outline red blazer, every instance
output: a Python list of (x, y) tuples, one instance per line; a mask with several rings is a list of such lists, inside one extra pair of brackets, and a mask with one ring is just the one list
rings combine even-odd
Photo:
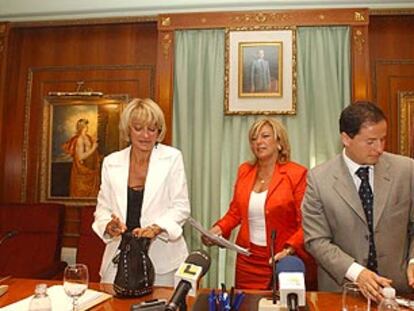
[[(266, 233), (269, 258), (270, 256), (271, 234), (272, 230), (276, 230), (276, 239), (274, 247), (276, 253), (280, 251), (289, 244), (295, 249), (295, 253), (305, 262), (308, 281), (316, 281), (316, 266), (314, 261), (310, 254), (305, 251), (304, 246), (301, 209), (301, 204), (304, 194), (306, 186), (306, 180), (307, 168), (293, 162), (289, 162), (282, 164), (276, 164), (275, 169), (268, 190), (265, 206)], [(228, 238), (231, 232), (236, 226), (240, 225), (240, 229), (236, 241), (237, 244), (246, 248), (250, 248), (250, 241), (248, 217), (248, 207), (251, 192), (253, 188), (257, 172), (257, 165), (252, 165), (245, 161), (239, 168), (236, 182), (234, 188), (234, 195), (228, 211), (216, 224), (221, 228), (224, 237)]]

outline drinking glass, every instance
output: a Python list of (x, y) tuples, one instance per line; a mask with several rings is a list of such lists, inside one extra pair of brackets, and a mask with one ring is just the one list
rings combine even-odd
[(72, 264), (74, 265), (69, 265), (65, 268), (64, 275), (63, 284), (64, 290), (67, 295), (72, 298), (73, 306), (73, 311), (77, 311), (77, 304), (78, 298), (84, 294), (88, 287), (88, 281), (89, 279), (87, 266), (83, 264)]
[(371, 303), (370, 299), (365, 297), (361, 291), (356, 283), (349, 282), (344, 284), (343, 288), (342, 303), (342, 311), (370, 311)]

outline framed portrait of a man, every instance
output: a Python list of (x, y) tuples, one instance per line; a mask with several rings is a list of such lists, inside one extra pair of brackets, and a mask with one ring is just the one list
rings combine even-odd
[(296, 114), (296, 27), (282, 27), (274, 28), (270, 27), (254, 28), (244, 27), (226, 30), (226, 45), (225, 56), (226, 60), (225, 75), (225, 114)]
[(283, 42), (241, 42), (239, 45), (239, 97), (278, 97), (282, 96), (283, 66), (282, 60), (283, 50)]

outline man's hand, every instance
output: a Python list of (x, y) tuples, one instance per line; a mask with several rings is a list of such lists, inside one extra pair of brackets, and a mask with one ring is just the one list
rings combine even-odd
[(408, 283), (410, 287), (414, 288), (414, 263), (410, 263), (407, 268), (407, 275)]
[(364, 295), (364, 296), (368, 297), (372, 300), (378, 302), (382, 300), (382, 290), (381, 292), (382, 287), (387, 287), (391, 286), (392, 280), (382, 277), (378, 275), (372, 271), (364, 268), (358, 276), (357, 281), (359, 287)]
[(135, 237), (142, 238), (140, 237), (146, 238), (153, 239), (163, 231), (158, 225), (154, 224), (153, 225), (142, 228), (135, 228), (132, 232), (132, 233)]

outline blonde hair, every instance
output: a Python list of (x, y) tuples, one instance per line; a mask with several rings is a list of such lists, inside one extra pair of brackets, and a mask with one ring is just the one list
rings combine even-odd
[(122, 113), (119, 126), (121, 137), (123, 140), (129, 143), (130, 141), (130, 126), (133, 119), (139, 120), (144, 126), (154, 124), (158, 129), (159, 134), (157, 138), (157, 142), (161, 142), (165, 137), (166, 131), (166, 127), (164, 115), (160, 107), (152, 100), (148, 98), (142, 99), (138, 98), (134, 98), (129, 102), (127, 106)]
[[(285, 163), (290, 161), (290, 146), (286, 129), (285, 128), (280, 121), (270, 118), (261, 118), (263, 119), (256, 120), (251, 126), (249, 130), (249, 142), (251, 143), (253, 138), (256, 137), (264, 125), (268, 125), (272, 128), (276, 142), (278, 143), (278, 156), (277, 163)], [(253, 158), (252, 164), (255, 164), (257, 161), (257, 157), (253, 154), (254, 160)]]

